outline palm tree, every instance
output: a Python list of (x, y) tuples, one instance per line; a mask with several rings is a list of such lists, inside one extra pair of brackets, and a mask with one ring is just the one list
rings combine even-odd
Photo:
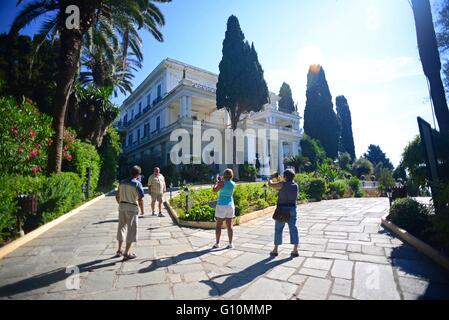
[[(58, 75), (56, 81), (57, 85), (55, 95), (53, 111), (53, 127), (56, 133), (55, 139), (49, 154), (48, 172), (61, 172), (64, 125), (68, 102), (79, 67), (84, 41), (84, 37), (95, 22), (103, 18), (107, 20), (113, 25), (124, 25), (126, 21), (128, 26), (139, 29), (143, 28), (163, 39), (158, 28), (164, 24), (158, 23), (163, 21), (162, 14), (153, 2), (170, 2), (171, 0), (43, 0), (34, 0), (25, 6), (16, 17), (11, 28), (12, 33), (17, 32), (30, 23), (43, 15), (52, 15), (49, 19), (43, 23), (42, 27), (44, 32), (58, 35), (61, 47), (60, 51)], [(66, 28), (66, 9), (70, 4), (79, 7), (79, 28)], [(115, 22), (113, 13), (120, 13), (122, 21)], [(24, 0), (18, 0), (17, 5), (21, 4)], [(125, 47), (127, 49), (129, 45), (128, 41)], [(127, 56), (127, 51), (122, 53)]]
[[(122, 12), (114, 12), (111, 19), (113, 23), (103, 17), (97, 19), (85, 37), (85, 47), (82, 54), (82, 65), (88, 68), (80, 73), (80, 82), (83, 84), (93, 83), (98, 87), (110, 86), (114, 87), (114, 92), (117, 97), (117, 89), (124, 94), (132, 92), (132, 86), (133, 72), (142, 68), (143, 56), (141, 49), (142, 47), (142, 40), (135, 26), (124, 16)], [(158, 25), (165, 25), (165, 19), (161, 13), (155, 11), (154, 20)], [(163, 37), (156, 27), (152, 33), (155, 39), (161, 42)]]
[(414, 15), (416, 28), (419, 52), (423, 67), (424, 72), (429, 81), (432, 100), (434, 105), (436, 117), (441, 131), (445, 132), (449, 132), (449, 112), (443, 84), (441, 77), (441, 64), (433, 21), (430, 3), (429, 0), (411, 0)]
[(295, 168), (295, 172), (299, 173), (301, 172), (303, 168), (310, 166), (311, 164), (308, 158), (307, 157), (299, 156), (290, 156), (285, 159), (284, 162), (285, 165), (290, 166)]

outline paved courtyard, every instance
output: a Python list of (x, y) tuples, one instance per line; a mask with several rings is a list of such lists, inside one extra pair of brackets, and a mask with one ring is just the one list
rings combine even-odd
[[(0, 261), (0, 299), (136, 299), (140, 300), (175, 299), (283, 299), (449, 299), (449, 274), (416, 251), (380, 227), (380, 218), (388, 208), (388, 199), (347, 199), (308, 204), (299, 206), (299, 226), (301, 234), (300, 258), (290, 258), (291, 245), (285, 245), (277, 258), (268, 257), (273, 243), (274, 223), (270, 215), (235, 228), (235, 250), (211, 250), (215, 232), (178, 227), (168, 218), (145, 217), (139, 221), (139, 242), (135, 251), (138, 256), (137, 260), (125, 262), (113, 257), (116, 251), (117, 206), (113, 196), (108, 196), (14, 252)], [(69, 266), (77, 266), (79, 270), (79, 284), (72, 274)], [(288, 243), (288, 227), (283, 238)]]

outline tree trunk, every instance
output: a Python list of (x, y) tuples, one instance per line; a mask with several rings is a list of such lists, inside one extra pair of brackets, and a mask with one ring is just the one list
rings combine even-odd
[(237, 129), (238, 121), (238, 117), (236, 113), (237, 107), (236, 109), (231, 111), (231, 122), (233, 133), (233, 160), (232, 166), (234, 173), (234, 178), (237, 182), (239, 179), (239, 168), (237, 164), (237, 148), (236, 143), (235, 130)]
[(59, 70), (57, 81), (57, 85), (54, 103), (53, 124), (53, 128), (55, 132), (55, 138), (49, 154), (49, 164), (48, 168), (50, 173), (54, 172), (58, 173), (61, 172), (62, 156), (64, 132), (64, 125), (68, 101), (72, 88), (79, 61), (82, 42), (82, 36), (64, 29), (61, 33), (61, 48)]
[(429, 81), (431, 90), (431, 97), (434, 105), (436, 117), (439, 125), (440, 131), (449, 131), (449, 112), (443, 84), (441, 78), (441, 64), (433, 21), (430, 3), (429, 0), (412, 0), (412, 5), (415, 21), (419, 52), (423, 67), (424, 72)]
[[(82, 45), (82, 37), (91, 24), (94, 14), (94, 8), (91, 3), (90, 5), (79, 6), (81, 15), (80, 18), (80, 29), (69, 29), (63, 24), (60, 29), (60, 38), (61, 44), (60, 53), (60, 57), (56, 91), (54, 101), (53, 120), (52, 125), (55, 132), (54, 142), (49, 151), (48, 164), (48, 173), (61, 173), (64, 133), (64, 125), (68, 102), (72, 89), (75, 77), (79, 64)], [(63, 1), (60, 6), (60, 12), (64, 15), (65, 9), (70, 3)]]

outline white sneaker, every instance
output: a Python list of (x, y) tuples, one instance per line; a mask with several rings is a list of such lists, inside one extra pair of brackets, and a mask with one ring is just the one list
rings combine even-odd
[(234, 245), (232, 243), (230, 244), (225, 248), (230, 249), (234, 249)]
[(217, 243), (213, 245), (215, 246), (211, 247), (214, 249), (218, 249), (219, 248), (219, 244)]

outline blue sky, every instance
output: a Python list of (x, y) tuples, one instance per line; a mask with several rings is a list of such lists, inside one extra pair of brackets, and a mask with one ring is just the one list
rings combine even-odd
[[(164, 43), (159, 43), (142, 31), (144, 42), (144, 68), (136, 74), (134, 83), (136, 88), (160, 61), (168, 56), (217, 73), (227, 19), (232, 13), (238, 17), (243, 31), (247, 39), (254, 43), (270, 90), (277, 93), (284, 80), (292, 86), (294, 98), (303, 114), (305, 103), (306, 81), (308, 66), (313, 63), (320, 63), (324, 68), (333, 98), (339, 95), (345, 95), (351, 107), (354, 135), (357, 155), (361, 156), (370, 144), (379, 144), (396, 166), (399, 162), (403, 148), (418, 132), (416, 117), (420, 116), (434, 125), (426, 80), (423, 74), (418, 54), (413, 14), (408, 0), (281, 0), (277, 1), (257, 0), (174, 0), (169, 4), (158, 4), (166, 17), (166, 26), (162, 29), (165, 39)], [(0, 32), (8, 29), (16, 11), (14, 0), (0, 3)], [(33, 24), (23, 32), (30, 34), (35, 31), (39, 24)], [(115, 101), (119, 105), (126, 97), (118, 97)], [(440, 2), (436, 0), (432, 2), (435, 9)]]

